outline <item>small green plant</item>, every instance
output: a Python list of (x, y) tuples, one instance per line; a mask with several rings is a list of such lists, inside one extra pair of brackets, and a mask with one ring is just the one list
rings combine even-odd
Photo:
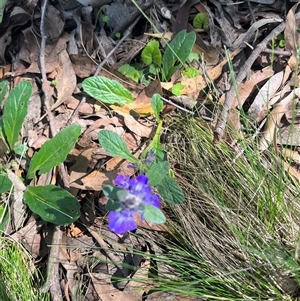
[[(142, 75), (147, 74), (154, 76), (160, 74), (162, 81), (169, 81), (174, 73), (182, 67), (190, 57), (192, 49), (196, 39), (196, 36), (194, 32), (187, 33), (184, 29), (183, 31), (179, 32), (171, 42), (167, 44), (165, 52), (164, 51), (163, 55), (160, 49), (159, 42), (155, 40), (151, 40), (145, 47), (142, 52), (141, 57), (143, 63), (145, 67), (141, 66), (137, 69), (133, 67), (129, 68), (128, 65), (121, 66), (118, 71), (132, 79), (137, 81), (143, 78)], [(140, 73), (140, 76), (136, 75)]]
[[(34, 154), (30, 161), (28, 170), (24, 172), (24, 176), (21, 180), (17, 178), (12, 182), (8, 174), (8, 167), (1, 165), (0, 176), (0, 180), (2, 184), (0, 193), (6, 193), (13, 190), (23, 195), (24, 201), (33, 212), (37, 214), (46, 221), (59, 225), (64, 225), (69, 224), (77, 220), (80, 215), (80, 206), (77, 199), (64, 189), (53, 185), (31, 186), (29, 184), (32, 179), (36, 178), (38, 172), (39, 176), (48, 172), (54, 167), (62, 163), (74, 146), (81, 132), (81, 127), (78, 125), (71, 125), (59, 132), (55, 137), (43, 144), (40, 150)], [(26, 158), (24, 150), (26, 150), (26, 145), (19, 143), (19, 137), (26, 114), (28, 110), (28, 103), (32, 93), (32, 87), (30, 83), (23, 81), (10, 91), (8, 98), (4, 101), (3, 114), (0, 123), (0, 131), (2, 140), (9, 158), (14, 158), (18, 154)], [(0, 206), (1, 218), (1, 229), (4, 229), (4, 224), (8, 219), (7, 207), (3, 205)], [(0, 102), (2, 103), (5, 97), (8, 85), (7, 81), (0, 82)]]
[(193, 27), (197, 29), (202, 29), (207, 30), (209, 27), (209, 21), (208, 14), (206, 13), (198, 13), (195, 17), (193, 21)]
[[(134, 214), (140, 213), (142, 218), (151, 223), (165, 223), (165, 217), (159, 209), (159, 202), (158, 195), (151, 193), (154, 187), (163, 199), (169, 203), (178, 204), (183, 203), (184, 197), (181, 189), (174, 179), (170, 170), (169, 164), (166, 160), (166, 156), (164, 151), (160, 142), (160, 137), (162, 129), (162, 119), (160, 115), (163, 108), (163, 104), (159, 94), (154, 94), (151, 103), (157, 122), (156, 133), (150, 143), (144, 151), (139, 159), (132, 155), (123, 139), (114, 132), (107, 130), (100, 131), (98, 137), (100, 143), (107, 152), (113, 156), (120, 157), (129, 161), (134, 165), (132, 166), (139, 174), (135, 179), (125, 175), (119, 175), (115, 180), (115, 185), (106, 185), (103, 189), (104, 194), (108, 197), (107, 210), (110, 211), (109, 216), (109, 227), (118, 234), (135, 229), (136, 225), (133, 218)], [(113, 104), (122, 105), (126, 102), (131, 102), (130, 92), (117, 82), (100, 76), (85, 79), (82, 85), (85, 92), (96, 99), (107, 104)], [(108, 89), (111, 93), (105, 93)]]
[(136, 178), (130, 180), (129, 176), (119, 175), (115, 180), (115, 185), (108, 185), (104, 186), (103, 190), (108, 199), (106, 209), (110, 212), (108, 216), (110, 229), (119, 234), (127, 231), (136, 229), (136, 225), (134, 221), (134, 214), (140, 213), (142, 218), (151, 223), (164, 223), (166, 219), (159, 208), (160, 204), (158, 195), (151, 193), (151, 187), (156, 188), (160, 195), (166, 201), (173, 204), (179, 204), (183, 202), (184, 197), (181, 189), (174, 179), (169, 173), (169, 164), (166, 160), (160, 141), (161, 122), (160, 113), (162, 109), (162, 101), (159, 95), (155, 94), (152, 99), (152, 106), (159, 125), (154, 138), (144, 152), (139, 160), (131, 154), (122, 138), (114, 132), (107, 130), (100, 131), (98, 137), (100, 143), (106, 151), (112, 155), (126, 159), (134, 164), (134, 168), (140, 173)]

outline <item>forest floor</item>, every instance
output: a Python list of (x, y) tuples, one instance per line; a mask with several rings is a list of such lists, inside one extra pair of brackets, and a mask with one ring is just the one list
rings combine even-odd
[[(298, 1), (262, 0), (236, 1), (106, 0), (8, 1), (2, 10), (2, 21), (0, 25), (0, 96), (1, 108), (0, 139), (1, 181), (0, 228), (2, 234), (0, 246), (0, 300), (12, 300), (157, 301), (180, 300), (297, 300), (300, 296), (300, 211), (299, 86), (300, 20)], [(119, 173), (135, 179), (140, 172), (129, 163), (145, 162), (152, 151), (157, 164), (162, 153), (168, 164), (158, 164), (167, 167), (162, 176), (159, 169), (150, 180), (154, 192), (160, 194), (161, 208), (166, 218), (166, 223), (150, 223), (145, 219), (135, 217), (136, 230), (120, 234), (113, 233), (108, 220), (109, 202), (104, 187), (110, 187)], [(156, 178), (164, 180), (166, 185), (160, 186)]]

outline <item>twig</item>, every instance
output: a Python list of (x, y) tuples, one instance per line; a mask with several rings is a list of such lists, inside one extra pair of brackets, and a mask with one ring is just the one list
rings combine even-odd
[[(260, 54), (262, 52), (266, 49), (269, 42), (271, 40), (280, 34), (284, 30), (285, 26), (285, 22), (283, 22), (272, 31), (262, 42), (257, 45), (255, 49), (245, 63), (243, 67), (239, 72), (236, 78), (236, 86), (239, 86), (245, 78), (252, 65), (257, 58)], [(226, 97), (222, 111), (218, 118), (217, 123), (214, 130), (214, 143), (218, 143), (223, 137), (227, 119), (228, 114), (232, 106), (235, 94), (235, 85), (232, 85), (230, 89), (226, 94)]]
[(63, 233), (59, 226), (55, 226), (54, 231), (53, 229), (53, 234), (50, 253), (49, 256), (47, 268), (47, 277), (44, 285), (42, 289), (44, 293), (48, 291), (50, 292), (51, 298), (52, 301), (62, 301), (62, 293), (60, 284), (59, 273), (59, 261), (60, 247), (62, 239)]
[(74, 117), (78, 112), (80, 108), (81, 108), (84, 103), (86, 103), (86, 97), (83, 97), (80, 102), (79, 102), (77, 106), (70, 117), (69, 120), (68, 120), (66, 125), (68, 125), (72, 123)]
[(181, 110), (185, 112), (193, 115), (194, 113), (194, 112), (185, 108), (180, 106), (181, 105), (178, 105), (170, 100), (163, 97), (161, 97), (162, 99), (163, 100), (167, 103), (176, 107)]
[[(58, 260), (59, 258), (60, 246), (62, 238), (62, 233), (61, 229), (57, 226), (54, 230), (52, 241), (52, 245), (49, 256), (49, 260), (47, 272), (47, 279), (44, 286), (44, 290), (49, 291), (51, 295), (53, 301), (62, 301), (62, 294), (59, 279), (59, 264)], [(50, 100), (51, 96), (50, 91), (50, 86), (47, 80), (45, 65), (45, 49), (47, 37), (44, 26), (45, 22), (45, 17), (48, 1), (49, 0), (42, 0), (41, 13), (40, 31), (41, 37), (41, 41), (39, 59), (41, 73), (42, 79), (42, 88), (44, 95), (44, 101), (49, 120), (49, 124), (52, 136), (55, 136), (56, 132), (54, 125), (55, 123), (54, 117), (51, 111)], [(69, 186), (65, 169), (63, 164), (59, 165), (60, 171), (60, 175), (63, 181), (65, 187), (68, 188)]]
[(272, 49), (267, 49), (263, 50), (264, 53), (268, 53), (281, 56), (291, 56), (291, 52), (289, 51), (280, 50)]
[(94, 74), (94, 76), (97, 76), (107, 61), (113, 54), (116, 50), (126, 38), (127, 38), (138, 21), (140, 17), (138, 17), (130, 26), (124, 33), (123, 37), (119, 40), (115, 47), (109, 52), (105, 58), (98, 66)]
[(91, 227), (88, 227), (86, 228), (98, 243), (99, 244), (102, 251), (106, 253), (105, 254), (111, 261), (111, 263), (115, 265), (118, 269), (122, 270), (122, 265), (120, 265), (120, 259), (113, 254), (113, 253), (108, 250), (108, 247), (106, 243), (102, 237)]

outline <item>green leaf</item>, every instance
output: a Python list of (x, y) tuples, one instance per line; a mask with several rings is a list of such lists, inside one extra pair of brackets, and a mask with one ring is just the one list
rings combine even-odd
[(168, 162), (167, 161), (163, 161), (151, 165), (151, 166), (147, 173), (147, 177), (149, 178), (149, 185), (154, 186), (155, 186), (162, 182), (163, 179), (165, 178), (168, 171), (170, 167)]
[(153, 75), (154, 76), (156, 76), (159, 71), (160, 68), (155, 66), (156, 65), (152, 64), (149, 66), (149, 73)]
[(74, 196), (64, 189), (58, 187), (54, 185), (49, 185), (45, 186), (29, 186), (24, 195), (24, 202), (27, 204), (31, 211), (37, 214), (44, 220), (52, 223), (58, 225), (67, 225), (72, 223), (76, 221), (80, 216), (80, 205), (78, 201)]
[(29, 99), (32, 93), (32, 87), (30, 83), (25, 81), (21, 81), (16, 87), (11, 90), (9, 95), (4, 105), (4, 110), (2, 118), (3, 128), (3, 132), (7, 142), (11, 150), (13, 149), (15, 144), (18, 140), (18, 139), (22, 126), (24, 120), (28, 110), (28, 105)]
[(185, 86), (183, 84), (179, 83), (178, 83), (174, 85), (173, 85), (172, 89), (172, 93), (177, 96), (180, 96), (181, 94), (181, 90), (183, 90)]
[(116, 200), (118, 199), (118, 191), (123, 190), (125, 190), (121, 188), (116, 186), (110, 185), (105, 185), (102, 190), (105, 196), (107, 196), (109, 199)]
[(111, 155), (116, 157), (120, 157), (124, 159), (128, 160), (133, 163), (135, 163), (139, 162), (138, 159), (133, 156), (130, 152), (124, 140), (117, 134), (109, 130), (103, 130), (98, 133), (98, 138), (99, 142), (104, 149)]
[(138, 70), (137, 70), (133, 67), (128, 64), (124, 64), (118, 68), (118, 71), (127, 77), (135, 81), (136, 82), (138, 82), (141, 76)]
[(108, 15), (104, 15), (106, 16), (103, 16), (102, 21), (106, 23), (110, 20), (110, 17)]
[(25, 144), (16, 144), (14, 148), (14, 150), (15, 154), (16, 154), (22, 157), (25, 157), (25, 155), (28, 150), (28, 146)]
[(174, 179), (169, 176), (166, 176), (163, 180), (157, 187), (157, 189), (161, 197), (166, 201), (173, 204), (181, 204), (184, 200), (184, 195), (180, 187)]
[(12, 186), (12, 182), (11, 181), (6, 174), (0, 174), (0, 194), (4, 193), (10, 190)]
[(2, 105), (2, 103), (6, 95), (8, 86), (8, 81), (4, 80), (5, 81), (0, 82), (0, 105)]
[(2, 233), (6, 228), (6, 226), (10, 218), (9, 210), (8, 209), (5, 204), (0, 204), (0, 232)]
[(0, 0), (0, 23), (2, 23), (3, 17), (4, 12), (6, 4), (7, 4), (7, 0)]
[(190, 67), (188, 68), (182, 72), (183, 75), (188, 77), (189, 78), (193, 78), (199, 75), (200, 73), (198, 69), (197, 71), (197, 69), (193, 67)]
[(193, 27), (196, 29), (202, 29), (207, 30), (209, 27), (209, 21), (208, 14), (206, 13), (198, 13), (195, 17), (193, 21)]
[(164, 223), (166, 222), (166, 218), (160, 209), (154, 206), (150, 205), (146, 205), (145, 207), (143, 216), (146, 221), (150, 223), (154, 223), (159, 224)]
[(278, 45), (280, 48), (284, 48), (285, 46), (285, 40), (283, 39), (281, 40), (280, 40)]
[[(163, 56), (162, 63), (162, 70), (163, 80), (168, 81), (171, 77), (185, 62), (189, 56), (196, 39), (196, 34), (193, 32), (188, 33), (184, 30), (176, 35), (174, 39), (170, 42)], [(174, 67), (176, 61), (180, 61), (178, 65)]]
[(103, 76), (99, 76), (97, 77), (93, 77), (87, 78), (83, 81), (82, 86), (84, 91), (89, 95), (97, 100), (102, 102), (106, 104), (116, 104), (122, 106), (127, 103), (131, 103), (134, 99), (130, 92), (119, 83), (118, 81), (109, 79)]
[(119, 209), (121, 207), (120, 202), (112, 200), (113, 199), (108, 199), (107, 203), (106, 204), (105, 209), (108, 211), (115, 211)]
[(160, 118), (160, 114), (163, 108), (163, 103), (159, 94), (155, 93), (152, 97), (151, 102), (151, 106), (154, 112), (156, 120), (158, 121), (162, 118)]
[(152, 62), (156, 64), (157, 66), (161, 66), (162, 59), (162, 55), (160, 50), (159, 47), (159, 42), (155, 40), (151, 40), (144, 48), (141, 55), (144, 64), (148, 66), (152, 64)]
[(153, 139), (152, 144), (153, 145), (151, 150), (152, 150), (155, 155), (156, 161), (162, 162), (160, 161), (166, 161), (166, 154), (164, 150), (160, 141), (160, 135), (155, 135)]
[(39, 175), (46, 173), (51, 170), (54, 166), (57, 166), (63, 162), (66, 158), (69, 153), (73, 148), (81, 132), (81, 126), (73, 124), (67, 127), (59, 132), (56, 136), (44, 143), (39, 151), (35, 153), (31, 160), (27, 176), (27, 179), (31, 179), (35, 177), (35, 173), (39, 170)]
[(191, 52), (188, 57), (188, 61), (192, 62), (193, 60), (198, 61), (199, 61), (199, 55), (197, 53)]

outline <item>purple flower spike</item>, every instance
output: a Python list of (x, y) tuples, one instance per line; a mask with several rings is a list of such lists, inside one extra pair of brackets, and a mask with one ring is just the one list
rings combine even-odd
[(115, 185), (127, 191), (127, 193), (121, 195), (119, 201), (122, 207), (117, 211), (113, 211), (108, 214), (109, 222), (108, 227), (117, 234), (121, 234), (138, 228), (134, 220), (134, 214), (138, 211), (143, 219), (145, 205), (151, 205), (156, 207), (160, 207), (159, 196), (152, 193), (151, 186), (148, 185), (148, 178), (144, 175), (140, 175), (135, 178), (131, 178), (128, 176), (122, 175), (118, 175), (115, 180)]

